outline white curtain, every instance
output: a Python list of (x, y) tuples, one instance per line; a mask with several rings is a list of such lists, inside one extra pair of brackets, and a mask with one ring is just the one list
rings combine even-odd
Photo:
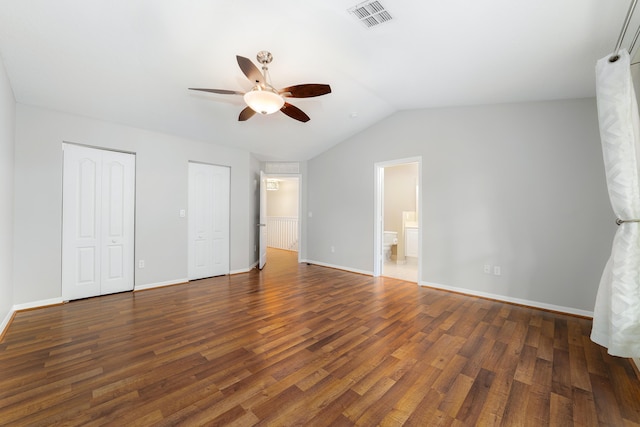
[(640, 152), (638, 107), (631, 78), (629, 54), (621, 50), (617, 62), (609, 62), (609, 56), (598, 61), (596, 67), (596, 86), (598, 114), (606, 177), (611, 204), (620, 224), (614, 237), (612, 252), (603, 272), (596, 299), (591, 339), (608, 349), (609, 354), (624, 357), (640, 357), (640, 225), (637, 221), (640, 217), (639, 156)]

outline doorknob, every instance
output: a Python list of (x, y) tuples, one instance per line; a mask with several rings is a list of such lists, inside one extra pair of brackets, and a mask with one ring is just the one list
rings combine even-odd
[(257, 226), (262, 227), (266, 227), (266, 224), (260, 223), (258, 224), (257, 225)]

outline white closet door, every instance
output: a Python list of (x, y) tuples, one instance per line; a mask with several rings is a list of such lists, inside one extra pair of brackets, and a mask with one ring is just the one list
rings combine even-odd
[(229, 221), (230, 169), (226, 167), (189, 162), (189, 216), (188, 233), (189, 237), (188, 252), (189, 265), (188, 272), (189, 279), (193, 280), (225, 274), (229, 274)]
[(64, 149), (63, 192), (63, 237), (62, 260), (62, 295), (64, 300), (83, 298), (100, 294), (100, 239), (99, 235), (101, 202), (101, 160), (92, 150), (71, 145), (65, 145)]
[(68, 144), (64, 144), (62, 275), (62, 295), (65, 300), (77, 299), (134, 289), (134, 199), (135, 177), (135, 155), (119, 153)]
[(103, 151), (102, 168), (102, 201), (101, 278), (101, 294), (115, 293), (133, 289), (134, 277), (134, 202), (135, 198), (134, 185), (135, 157), (131, 154)]
[(212, 231), (213, 245), (213, 276), (229, 274), (230, 243), (229, 239), (230, 231), (230, 216), (229, 212), (230, 208), (230, 167), (212, 166), (213, 170), (213, 227)]

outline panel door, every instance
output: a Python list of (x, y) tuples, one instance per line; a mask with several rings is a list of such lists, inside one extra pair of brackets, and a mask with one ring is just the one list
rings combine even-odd
[(212, 230), (213, 248), (213, 276), (229, 274), (230, 244), (229, 236), (230, 232), (230, 168), (221, 166), (209, 166), (213, 168), (212, 174), (213, 176), (212, 184), (213, 192), (213, 226)]
[(135, 157), (131, 154), (103, 151), (102, 166), (102, 215), (101, 222), (102, 226), (101, 241), (101, 294), (106, 294), (133, 290), (134, 278), (134, 209), (135, 197), (134, 190), (135, 168)]
[(64, 300), (69, 300), (100, 295), (100, 236), (101, 186), (101, 159), (94, 151), (87, 148), (65, 144), (63, 162), (63, 231), (62, 254), (62, 295)]
[(134, 285), (134, 211), (135, 159), (134, 155), (65, 144), (63, 166), (63, 221), (62, 256), (62, 295), (65, 300), (84, 298), (109, 293), (132, 290)]
[(188, 234), (189, 235), (188, 256), (189, 263), (188, 276), (190, 280), (194, 280), (229, 273), (229, 219), (230, 169), (226, 167), (189, 162), (189, 199), (188, 203), (189, 211)]

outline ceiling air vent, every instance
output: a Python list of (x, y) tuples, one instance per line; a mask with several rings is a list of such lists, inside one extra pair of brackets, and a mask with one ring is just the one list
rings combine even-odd
[(379, 1), (375, 0), (376, 1), (367, 1), (356, 5), (348, 10), (348, 12), (358, 19), (363, 25), (369, 28), (391, 20), (392, 18)]
[(265, 167), (265, 173), (270, 174), (300, 174), (300, 166), (299, 162), (266, 162)]

